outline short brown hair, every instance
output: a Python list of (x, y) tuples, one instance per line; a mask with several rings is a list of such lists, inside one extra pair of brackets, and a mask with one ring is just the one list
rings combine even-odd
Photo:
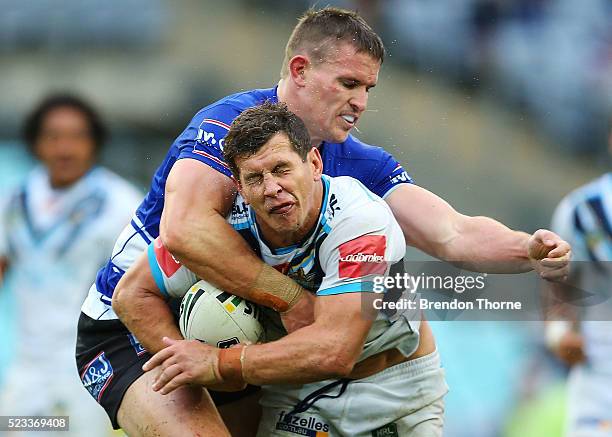
[(322, 63), (325, 59), (331, 44), (345, 42), (353, 45), (359, 53), (367, 53), (382, 63), (385, 55), (384, 45), (380, 37), (357, 12), (333, 7), (328, 7), (318, 10), (310, 9), (300, 18), (290, 37), (285, 50), (285, 56), (281, 71), (281, 77), (286, 77), (288, 73), (288, 62), (297, 52), (304, 51), (311, 57), (312, 62)]
[(273, 103), (267, 101), (260, 105), (248, 109), (243, 112), (234, 120), (226, 137), (223, 150), (224, 158), (235, 178), (239, 179), (239, 170), (236, 164), (236, 157), (248, 157), (258, 152), (277, 132), (286, 134), (295, 152), (305, 161), (308, 154), (312, 147), (309, 134), (302, 120), (290, 111), (284, 103)]

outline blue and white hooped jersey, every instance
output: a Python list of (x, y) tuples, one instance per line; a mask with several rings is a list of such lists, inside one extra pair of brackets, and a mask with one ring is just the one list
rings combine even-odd
[[(224, 138), (233, 120), (244, 110), (267, 101), (278, 102), (276, 86), (275, 88), (253, 90), (228, 96), (199, 111), (172, 145), (165, 159), (153, 177), (150, 190), (129, 224), (120, 235), (106, 266), (100, 270), (83, 307), (83, 312), (94, 319), (112, 319), (117, 318), (110, 305), (115, 286), (128, 268), (159, 234), (159, 225), (164, 203), (164, 195), (166, 180), (172, 167), (177, 160), (186, 158), (195, 159), (230, 177), (231, 173), (223, 158), (222, 150)], [(324, 173), (331, 176), (341, 176), (346, 175), (354, 177), (370, 190), (383, 198), (391, 193), (399, 185), (412, 182), (411, 178), (398, 161), (380, 147), (368, 145), (349, 135), (345, 142), (339, 144), (323, 142), (320, 147)]]
[[(612, 325), (610, 319), (612, 300), (612, 280), (610, 276), (612, 260), (612, 173), (607, 173), (570, 193), (562, 200), (556, 209), (552, 221), (552, 229), (572, 245), (572, 271), (579, 274), (580, 288), (590, 292), (605, 293), (602, 297), (606, 300), (601, 304), (583, 308), (581, 330), (584, 336), (587, 357), (592, 363), (597, 362), (599, 366), (604, 365), (612, 373), (612, 336), (610, 332)], [(592, 320), (606, 320), (603, 322), (597, 322)]]
[[(370, 192), (357, 180), (347, 176), (332, 178), (324, 175), (322, 179), (324, 188), (323, 201), (317, 223), (301, 243), (283, 248), (270, 248), (258, 227), (254, 210), (238, 196), (227, 220), (243, 237), (262, 260), (293, 279), (305, 288), (318, 296), (324, 296), (360, 292), (374, 292), (376, 278), (387, 276), (392, 271), (402, 270), (406, 246), (402, 231), (385, 201)], [(157, 238), (148, 248), (149, 264), (158, 287), (167, 297), (181, 298), (198, 279), (195, 274), (177, 262)], [(380, 314), (370, 331), (361, 359), (391, 347), (397, 347), (409, 355), (418, 344), (418, 334), (413, 332), (418, 323), (398, 316), (392, 321)]]

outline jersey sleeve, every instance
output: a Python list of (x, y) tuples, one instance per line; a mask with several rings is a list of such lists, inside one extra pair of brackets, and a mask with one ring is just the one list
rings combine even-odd
[(382, 153), (382, 157), (373, 173), (372, 179), (368, 187), (369, 189), (383, 199), (390, 194), (398, 187), (403, 184), (410, 184), (414, 183), (413, 180), (408, 173), (398, 161), (390, 154), (383, 150)]
[(334, 227), (321, 246), (319, 253), (319, 259), (324, 275), (321, 285), (317, 291), (318, 296), (358, 292), (375, 292), (375, 278), (387, 275), (391, 266), (402, 260), (405, 253), (405, 243), (403, 235), (399, 226), (388, 209), (376, 204), (366, 212), (349, 215)]
[(165, 247), (158, 236), (149, 246), (147, 253), (150, 268), (156, 284), (164, 296), (175, 298), (182, 298), (193, 284), (199, 281), (195, 274), (186, 267), (180, 264)]
[(580, 205), (573, 200), (570, 195), (562, 200), (555, 210), (551, 223), (551, 230), (556, 233), (571, 245), (572, 249), (572, 258), (576, 261), (584, 261), (589, 260), (589, 251), (585, 237), (585, 234), (579, 209)]
[(176, 141), (180, 151), (177, 159), (190, 158), (195, 159), (204, 163), (228, 177), (232, 177), (231, 172), (223, 157), (223, 144), (233, 119), (238, 116), (239, 111), (231, 105), (225, 104), (219, 104), (212, 107), (206, 108), (201, 111), (194, 117), (189, 125)]

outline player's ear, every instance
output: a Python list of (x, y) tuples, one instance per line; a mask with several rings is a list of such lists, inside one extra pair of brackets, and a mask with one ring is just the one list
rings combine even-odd
[(313, 180), (317, 181), (321, 179), (321, 177), (323, 170), (323, 165), (322, 158), (319, 151), (317, 147), (312, 147), (308, 155), (308, 159), (312, 167), (313, 171)]
[(302, 55), (295, 55), (289, 62), (289, 74), (291, 78), (299, 87), (303, 87), (306, 83), (305, 74), (310, 64), (309, 60), (306, 56)]

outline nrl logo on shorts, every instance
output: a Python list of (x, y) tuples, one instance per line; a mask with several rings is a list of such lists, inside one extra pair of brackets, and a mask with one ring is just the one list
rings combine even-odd
[(372, 431), (372, 437), (399, 437), (398, 431), (397, 430), (397, 426), (395, 423), (391, 423)]
[(102, 395), (113, 377), (113, 369), (110, 363), (106, 358), (104, 352), (101, 352), (87, 365), (84, 371), (81, 375), (82, 384), (98, 402), (99, 402)]

